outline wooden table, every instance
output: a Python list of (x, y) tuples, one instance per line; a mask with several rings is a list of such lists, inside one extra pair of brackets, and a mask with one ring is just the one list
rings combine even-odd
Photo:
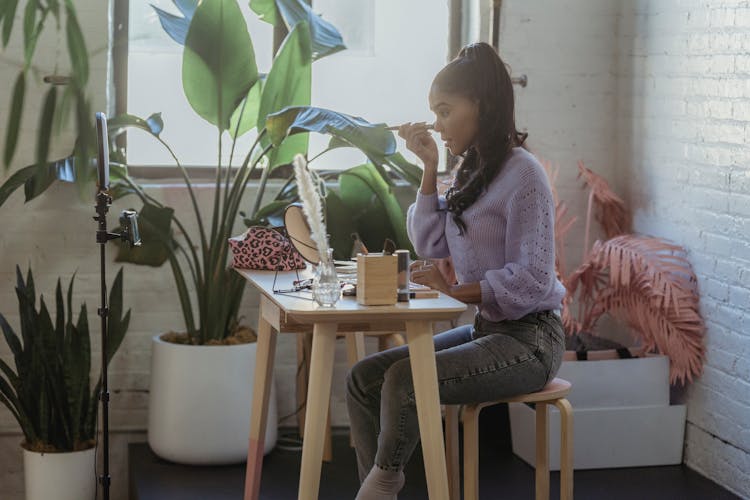
[[(304, 333), (313, 330), (313, 338), (298, 499), (316, 499), (318, 495), (327, 415), (330, 400), (336, 333), (350, 334), (375, 330), (406, 331), (412, 369), (416, 402), (429, 498), (433, 500), (448, 500), (449, 494), (433, 339), (432, 322), (455, 319), (466, 309), (465, 304), (442, 294), (436, 299), (416, 299), (390, 306), (362, 306), (352, 297), (342, 297), (334, 307), (321, 307), (301, 293), (286, 295), (273, 292), (274, 271), (237, 270), (260, 292), (260, 310), (258, 328), (258, 339), (244, 496), (245, 500), (257, 500), (259, 494), (270, 383), (273, 370), (277, 333)], [(276, 288), (289, 289), (297, 276), (295, 272), (278, 273)], [(311, 277), (310, 271), (300, 272), (302, 278)]]

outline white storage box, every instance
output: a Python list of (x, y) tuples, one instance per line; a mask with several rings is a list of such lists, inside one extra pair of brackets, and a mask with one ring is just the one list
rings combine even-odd
[(669, 357), (662, 355), (647, 355), (646, 357), (622, 359), (575, 361), (563, 361), (557, 376), (572, 383), (572, 387), (568, 399), (574, 409), (631, 406), (669, 405)]
[[(646, 406), (603, 408), (574, 408), (574, 469), (588, 469), (680, 464), (682, 456), (686, 411), (685, 405), (662, 406)], [(533, 467), (535, 463), (535, 410), (522, 403), (510, 403), (509, 408), (513, 452)], [(550, 470), (560, 470), (560, 414), (555, 407), (549, 406), (548, 420), (549, 428), (549, 458)]]

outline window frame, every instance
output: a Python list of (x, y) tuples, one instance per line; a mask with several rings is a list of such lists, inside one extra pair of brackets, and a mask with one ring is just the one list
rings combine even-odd
[[(130, 0), (119, 0), (112, 3), (111, 17), (112, 21), (111, 32), (112, 39), (111, 54), (112, 79), (108, 84), (112, 98), (108, 104), (111, 117), (127, 113), (128, 105), (129, 24)], [(463, 42), (463, 7), (466, 0), (449, 0), (449, 31), (446, 61), (452, 59), (458, 52)], [(135, 177), (154, 181), (180, 178), (179, 167), (172, 165), (129, 165), (128, 170)], [(198, 180), (215, 178), (216, 166), (187, 166), (192, 178)], [(284, 24), (274, 26), (273, 37), (273, 53), (277, 52), (288, 32)], [(440, 174), (448, 172), (455, 166), (458, 158), (447, 152), (446, 161), (439, 169)], [(116, 144), (127, 151), (127, 131), (117, 137)], [(285, 169), (277, 168), (271, 173), (270, 178), (287, 178), (288, 174)], [(259, 179), (262, 173), (258, 170), (252, 173), (251, 179)], [(310, 5), (315, 5), (311, 0), (304, 0)]]

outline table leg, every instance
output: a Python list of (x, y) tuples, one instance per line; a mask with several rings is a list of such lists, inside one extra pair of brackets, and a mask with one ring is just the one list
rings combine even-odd
[(458, 426), (460, 405), (445, 405), (445, 435), (446, 457), (448, 473), (449, 491), (451, 500), (460, 500), (460, 490), (461, 482), (459, 462), (459, 445)]
[(430, 500), (449, 500), (448, 484), (442, 428), (432, 327), (431, 322), (423, 320), (414, 320), (406, 322), (407, 341), (409, 348), (410, 358), (424, 461), (428, 494)]
[(318, 496), (324, 444), (326, 420), (330, 402), (330, 398), (337, 325), (333, 323), (321, 323), (314, 326), (308, 391), (300, 478), (298, 499), (317, 499)]
[(296, 379), (296, 397), (297, 407), (301, 409), (297, 414), (298, 429), (300, 437), (304, 439), (305, 418), (306, 410), (309, 373), (309, 364), (311, 355), (312, 337), (312, 333), (305, 333), (297, 335), (297, 365), (298, 367)]
[(347, 350), (347, 362), (350, 369), (359, 361), (363, 359), (366, 355), (365, 346), (365, 339), (364, 332), (353, 332), (355, 333), (345, 335), (345, 339)]
[(263, 314), (259, 314), (258, 337), (256, 355), (256, 365), (254, 374), (253, 395), (251, 410), (250, 431), (245, 481), (244, 500), (257, 500), (259, 495), (261, 472), (263, 460), (266, 429), (268, 404), (270, 395), (277, 337), (277, 333), (263, 316)]
[[(366, 355), (365, 344), (365, 337), (364, 332), (354, 332), (356, 333), (346, 335), (345, 339), (347, 350), (347, 361), (350, 370), (358, 361), (363, 360)], [(354, 447), (353, 437), (350, 432), (350, 445), (353, 449)]]

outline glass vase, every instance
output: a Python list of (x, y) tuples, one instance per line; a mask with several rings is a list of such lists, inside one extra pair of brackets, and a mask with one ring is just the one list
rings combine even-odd
[(339, 299), (341, 291), (333, 259), (333, 249), (328, 248), (326, 257), (323, 257), (316, 267), (312, 285), (312, 289), (313, 299), (320, 305), (326, 307), (332, 307)]

